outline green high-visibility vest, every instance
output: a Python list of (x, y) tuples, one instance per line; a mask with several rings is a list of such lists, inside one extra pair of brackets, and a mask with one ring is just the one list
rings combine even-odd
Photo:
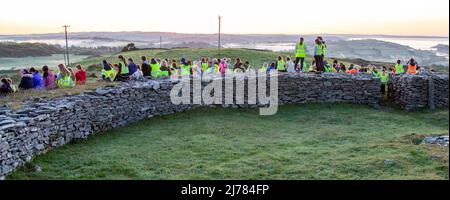
[(296, 50), (296, 57), (301, 58), (305, 58), (306, 56), (306, 47), (304, 43), (303, 44), (297, 43)]
[(327, 53), (327, 48), (325, 44), (322, 44), (322, 48), (323, 54), (325, 57)]
[(396, 74), (400, 74), (404, 73), (404, 68), (402, 64), (396, 64), (395, 66)]
[(332, 70), (330, 66), (329, 65), (325, 65), (324, 68), (325, 68), (325, 72), (332, 72)]
[(169, 71), (161, 71), (160, 74), (160, 76), (169, 76)]
[(180, 66), (182, 70), (182, 75), (190, 75), (190, 68), (192, 68), (188, 65), (181, 64)]
[(285, 61), (281, 60), (280, 59), (277, 63), (277, 70), (280, 71), (284, 71), (285, 69)]
[(219, 73), (220, 68), (218, 64), (214, 64), (215, 72), (215, 73)]
[(208, 63), (201, 63), (201, 67), (202, 71), (206, 71), (208, 68)]
[(157, 78), (155, 77), (159, 77), (161, 72), (159, 63), (155, 63), (157, 64), (150, 64), (151, 70), (151, 76)]
[(120, 63), (121, 70), (121, 74), (124, 75), (125, 74), (129, 74), (129, 70), (128, 66), (122, 63)]
[(104, 69), (102, 69), (102, 75), (106, 76), (104, 77), (106, 78), (110, 78), (111, 81), (114, 81), (116, 75), (116, 71), (113, 69), (111, 69), (107, 71)]
[(304, 63), (304, 65), (302, 71), (304, 72), (308, 72), (309, 70), (309, 64), (308, 63)]
[(267, 68), (263, 66), (262, 68), (261, 66), (261, 72), (265, 73), (267, 70)]
[(380, 72), (376, 71), (378, 72), (372, 72), (372, 75), (375, 77), (380, 78), (380, 74), (381, 76)]
[(15, 85), (11, 85), (11, 86), (13, 93), (17, 92), (17, 89)]
[(380, 72), (380, 76), (381, 84), (387, 84), (389, 79), (389, 73), (385, 72), (383, 73), (385, 74), (381, 73)]
[(315, 49), (315, 53), (316, 57), (318, 55), (323, 55), (324, 53), (323, 47), (325, 46), (321, 45), (317, 45), (316, 43)]
[(68, 76), (63, 76), (59, 79), (56, 82), (58, 87), (69, 87), (73, 86), (73, 82), (72, 84), (73, 81), (70, 76), (66, 75)]

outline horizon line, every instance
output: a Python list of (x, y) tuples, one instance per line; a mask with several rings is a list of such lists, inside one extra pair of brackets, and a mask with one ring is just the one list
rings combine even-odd
[[(283, 35), (290, 36), (299, 35), (297, 36), (306, 35), (353, 35), (376, 36), (382, 36), (405, 37), (414, 37), (443, 38), (449, 38), (449, 35), (445, 36), (441, 35), (408, 35), (386, 34), (372, 34), (350, 33), (305, 33), (301, 34), (287, 33), (221, 33), (221, 35)], [(216, 35), (219, 33), (184, 33), (180, 32), (162, 31), (140, 31), (136, 30), (134, 31), (85, 31), (69, 32), (69, 34), (72, 33), (128, 33), (165, 33), (180, 34), (203, 35)], [(36, 33), (27, 33), (5, 34), (0, 34), (0, 36), (15, 36), (38, 35), (43, 35), (56, 34), (63, 33), (63, 31), (59, 32)]]

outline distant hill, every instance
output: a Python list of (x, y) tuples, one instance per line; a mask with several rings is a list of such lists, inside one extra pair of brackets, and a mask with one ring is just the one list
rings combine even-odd
[[(56, 54), (64, 54), (66, 51), (66, 49), (58, 45), (47, 44), (43, 43), (32, 43), (26, 42), (22, 43), (10, 42), (0, 42), (0, 58), (4, 57), (11, 58), (34, 57), (46, 56), (50, 56)], [(119, 47), (97, 47), (93, 48), (75, 47), (70, 47), (70, 53), (78, 55), (93, 55), (91, 56), (100, 55), (106, 53), (111, 53), (119, 51)]]
[(24, 43), (4, 42), (0, 42), (0, 57), (10, 57), (17, 58), (30, 56), (34, 57), (41, 56), (50, 56), (54, 54), (60, 54), (64, 53), (64, 49), (56, 45), (52, 45), (41, 43)]
[[(435, 52), (431, 51), (413, 49), (411, 47), (394, 43), (371, 39), (366, 39), (364, 40), (336, 41), (331, 42), (327, 43), (329, 54), (331, 56), (339, 58), (361, 58), (365, 60), (387, 62), (394, 62), (398, 59), (405, 60), (409, 60), (410, 58), (414, 58), (419, 61), (422, 66), (437, 65), (448, 65), (448, 59), (441, 56), (437, 56)], [(448, 52), (448, 45), (447, 50)]]
[(436, 50), (437, 52), (443, 54), (449, 55), (449, 45), (440, 44), (438, 45), (437, 45), (431, 48), (437, 49)]

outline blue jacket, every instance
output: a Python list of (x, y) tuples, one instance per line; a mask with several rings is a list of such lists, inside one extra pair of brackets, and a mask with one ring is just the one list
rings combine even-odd
[(33, 74), (33, 88), (36, 89), (43, 89), (45, 88), (45, 84), (43, 79), (41, 75), (37, 72)]
[(131, 75), (134, 74), (137, 70), (137, 65), (133, 63), (132, 63), (128, 65), (129, 70), (129, 74)]

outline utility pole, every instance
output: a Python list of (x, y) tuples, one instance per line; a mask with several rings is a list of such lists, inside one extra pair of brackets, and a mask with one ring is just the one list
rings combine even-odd
[(159, 48), (162, 49), (162, 36), (160, 36), (160, 41), (159, 44), (160, 42)]
[(67, 62), (67, 66), (71, 65), (70, 64), (69, 55), (68, 40), (67, 33), (67, 28), (71, 26), (68, 25), (64, 25), (63, 27), (65, 30), (65, 34), (66, 46)]
[(218, 38), (218, 58), (220, 58), (220, 54), (221, 42), (221, 22), (222, 16), (219, 15), (218, 17), (219, 23)]

